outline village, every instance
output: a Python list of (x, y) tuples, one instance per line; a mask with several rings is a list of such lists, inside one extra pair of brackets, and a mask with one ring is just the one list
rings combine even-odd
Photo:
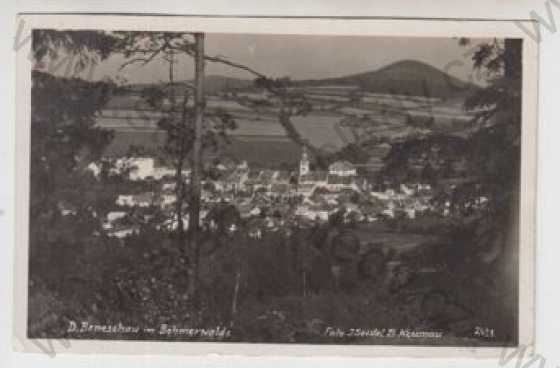
[[(435, 209), (430, 204), (432, 186), (425, 183), (408, 183), (380, 190), (364, 176), (360, 175), (355, 165), (345, 160), (337, 161), (331, 164), (326, 171), (312, 170), (309, 155), (304, 148), (297, 170), (251, 169), (245, 160), (237, 163), (232, 160), (223, 160), (212, 167), (216, 179), (207, 179), (202, 182), (200, 224), (203, 229), (214, 230), (218, 227), (215, 221), (207, 216), (215, 206), (233, 205), (240, 216), (232, 216), (226, 227), (232, 233), (238, 231), (240, 220), (245, 222), (249, 237), (260, 239), (264, 231), (273, 232), (285, 228), (288, 223), (303, 227), (309, 227), (315, 224), (327, 222), (334, 214), (339, 213), (345, 222), (372, 223), (382, 219), (392, 219), (398, 216), (413, 219)], [(175, 170), (165, 166), (158, 166), (157, 160), (151, 157), (120, 158), (118, 168), (128, 168), (128, 178), (131, 183), (150, 183), (149, 191), (119, 192), (113, 211), (109, 212), (103, 226), (109, 236), (121, 238), (138, 233), (143, 221), (150, 221), (152, 216), (147, 212), (138, 217), (138, 209), (157, 208), (167, 215), (157, 228), (170, 230), (177, 229), (177, 219), (173, 216), (177, 195), (175, 185)], [(187, 169), (181, 174), (188, 185), (191, 170)], [(188, 213), (183, 216), (183, 228), (188, 229)], [(93, 163), (89, 168), (96, 174), (99, 169)]]

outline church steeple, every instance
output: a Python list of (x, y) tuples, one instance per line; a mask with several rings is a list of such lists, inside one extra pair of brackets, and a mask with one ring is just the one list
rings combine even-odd
[(304, 145), (302, 152), (302, 156), (301, 156), (299, 172), (300, 177), (308, 174), (310, 170), (310, 165), (309, 161), (306, 147)]

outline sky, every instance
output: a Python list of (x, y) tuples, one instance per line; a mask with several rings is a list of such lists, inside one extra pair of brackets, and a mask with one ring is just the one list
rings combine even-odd
[[(476, 75), (473, 71), (470, 51), (473, 46), (460, 46), (457, 38), (378, 37), (370, 36), (277, 35), (234, 34), (206, 34), (206, 54), (213, 56), (218, 55), (248, 66), (270, 77), (289, 77), (293, 79), (316, 79), (334, 77), (375, 70), (400, 60), (411, 59), (424, 62), (443, 70), (456, 77), (477, 83)], [(94, 70), (93, 79), (114, 78), (118, 75), (131, 83), (140, 83), (166, 81), (168, 77), (167, 63), (159, 58), (144, 66), (138, 64), (119, 69), (126, 60), (121, 56), (114, 55), (99, 63)], [(251, 75), (246, 72), (227, 66), (214, 63), (207, 63), (207, 75), (220, 75), (251, 79)], [(190, 58), (184, 57), (179, 60), (175, 76), (176, 80), (192, 79), (194, 67)], [(472, 45), (484, 40), (472, 40)]]

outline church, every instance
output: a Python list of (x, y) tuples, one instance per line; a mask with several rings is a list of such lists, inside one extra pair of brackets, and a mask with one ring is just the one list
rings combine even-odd
[(348, 161), (344, 160), (335, 162), (329, 165), (328, 171), (312, 171), (310, 167), (310, 162), (309, 155), (305, 146), (302, 151), (299, 167), (299, 178), (298, 183), (301, 188), (298, 191), (310, 192), (319, 187), (323, 187), (330, 191), (339, 191), (345, 189), (350, 189), (359, 190), (358, 183), (364, 181), (358, 177), (356, 167)]

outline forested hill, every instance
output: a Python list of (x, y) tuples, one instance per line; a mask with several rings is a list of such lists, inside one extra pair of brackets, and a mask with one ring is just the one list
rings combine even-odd
[(389, 65), (375, 71), (371, 71), (335, 78), (312, 80), (304, 80), (293, 82), (299, 86), (351, 85), (358, 86), (369, 92), (384, 94), (390, 94), (433, 97), (444, 98), (455, 97), (468, 94), (477, 88), (475, 85), (468, 83), (450, 75), (428, 64), (414, 60), (403, 60)]
[[(244, 79), (229, 77), (218, 75), (207, 75), (205, 78), (205, 84), (204, 86), (206, 93), (213, 94), (220, 92), (231, 90), (240, 90), (251, 89), (254, 84), (252, 79)], [(134, 83), (136, 84), (131, 84), (125, 87), (124, 91), (140, 94), (145, 89), (153, 85), (149, 83)], [(193, 85), (193, 81), (178, 81), (174, 83), (177, 93), (183, 93), (185, 89), (188, 85)]]

